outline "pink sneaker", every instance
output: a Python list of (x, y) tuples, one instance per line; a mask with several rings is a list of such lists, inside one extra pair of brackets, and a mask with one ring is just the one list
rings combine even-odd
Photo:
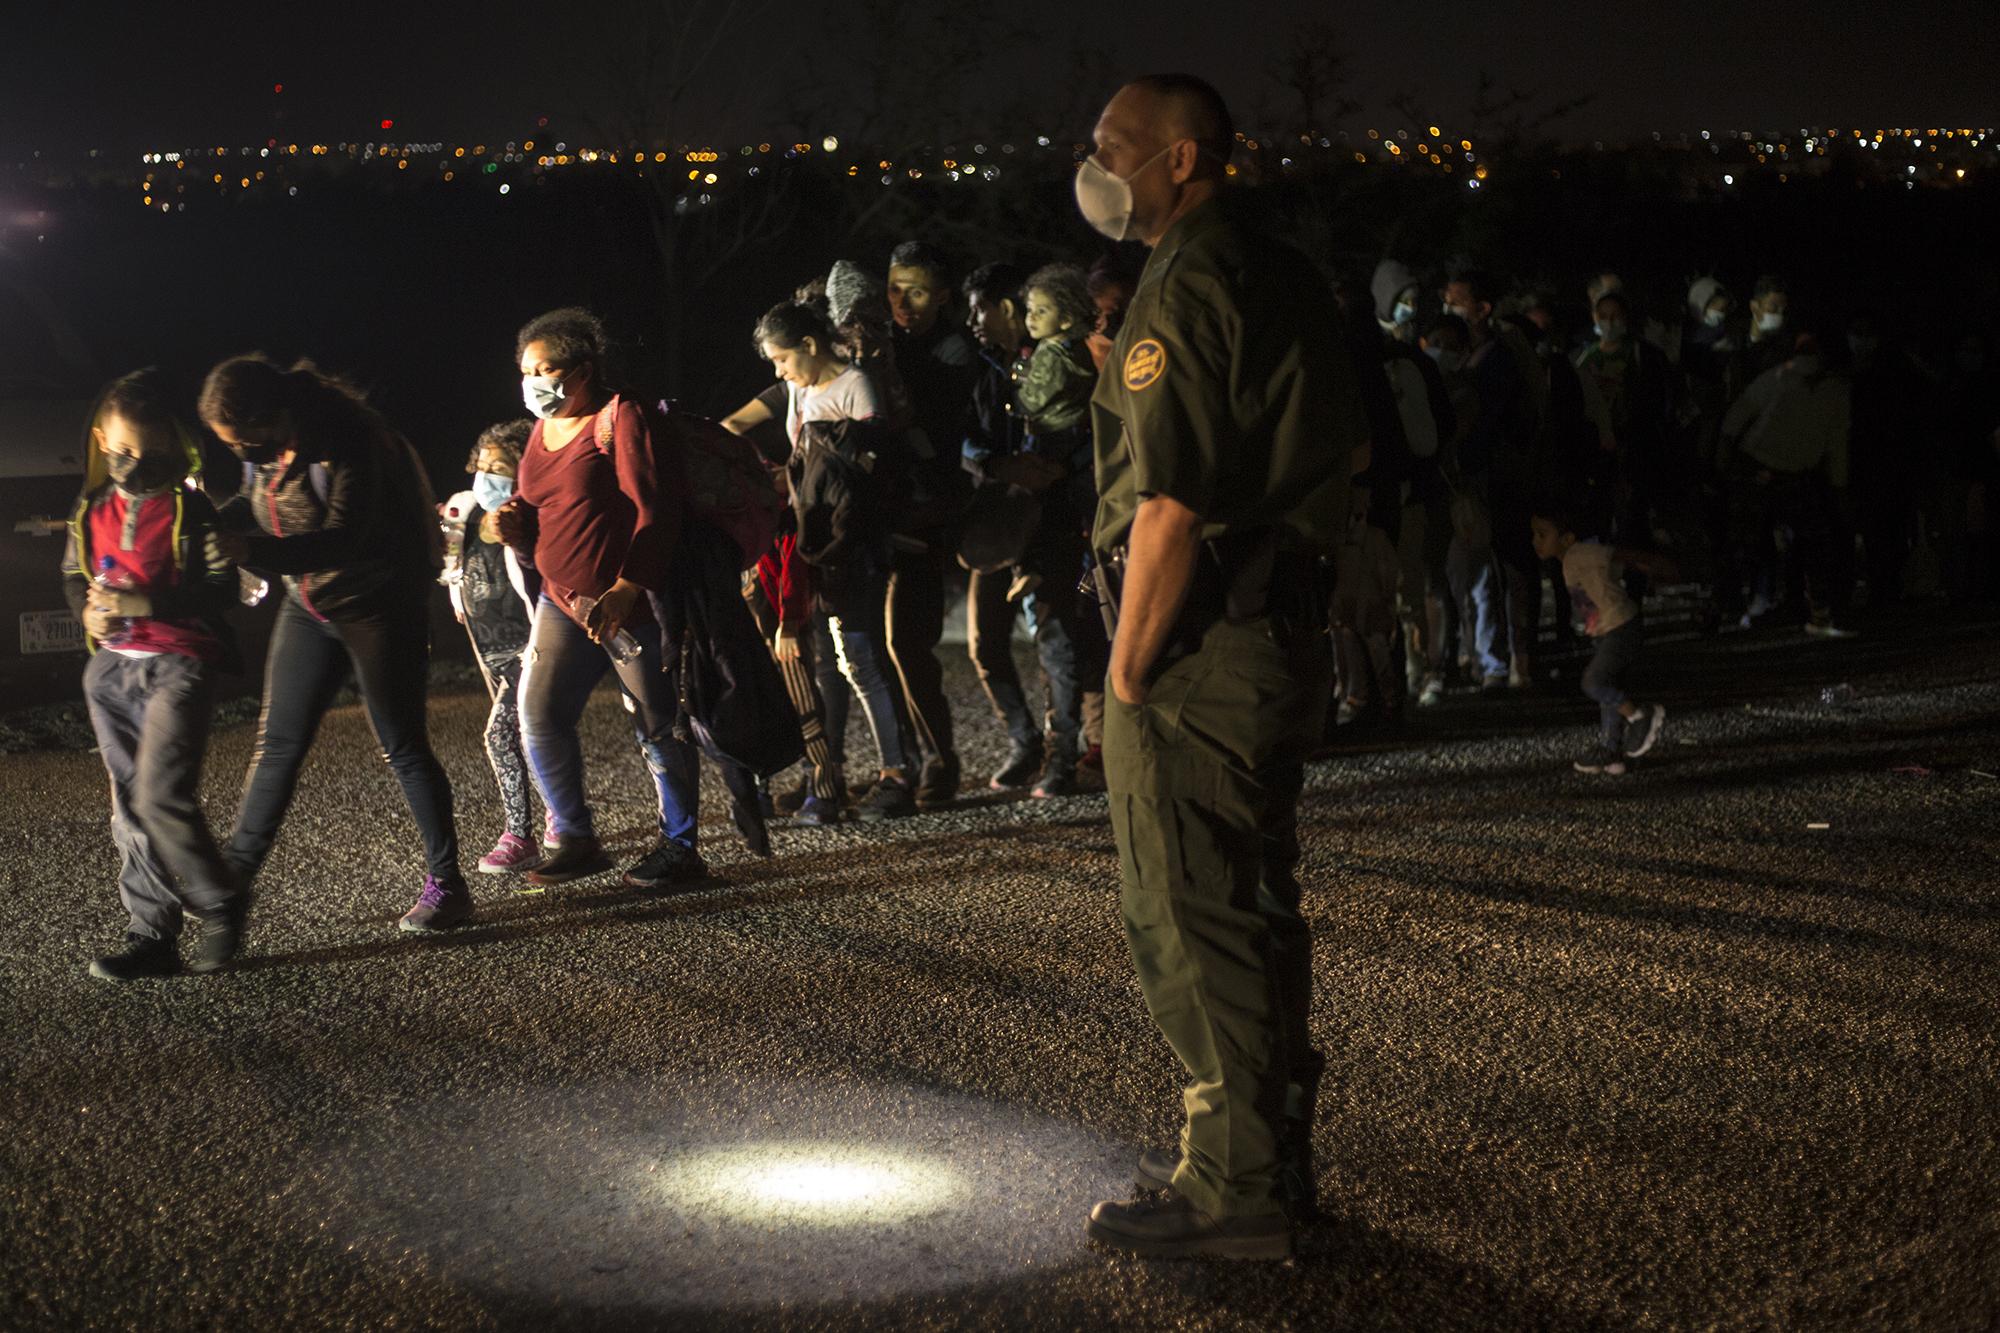
[(560, 844), (560, 835), (557, 829), (555, 817), (552, 812), (545, 812), (544, 831), (542, 842), (542, 848), (549, 850), (555, 850)]
[(516, 873), (532, 869), (541, 862), (541, 852), (528, 840), (508, 832), (503, 834), (492, 850), (479, 859), (478, 869), (481, 873), (492, 874)]

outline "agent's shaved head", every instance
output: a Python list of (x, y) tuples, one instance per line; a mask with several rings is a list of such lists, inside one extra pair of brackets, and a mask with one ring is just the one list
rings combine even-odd
[(1233, 121), (1221, 94), (1206, 81), (1184, 72), (1145, 75), (1131, 81), (1126, 88), (1143, 92), (1151, 100), (1155, 126), (1162, 139), (1194, 139), (1215, 173), (1219, 173), (1234, 151), (1235, 137)]

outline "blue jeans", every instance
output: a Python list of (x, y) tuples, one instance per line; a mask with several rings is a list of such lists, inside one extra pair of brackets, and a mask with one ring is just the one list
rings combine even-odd
[(1644, 639), (1641, 621), (1636, 615), (1632, 620), (1596, 638), (1594, 654), (1582, 677), (1582, 691), (1600, 704), (1601, 742), (1606, 749), (1622, 749), (1626, 722), (1620, 710), (1628, 697), (1623, 686), (1625, 676), (1638, 655)]
[(900, 681), (889, 654), (885, 621), (887, 579), (884, 575), (842, 600), (843, 615), (831, 615), (825, 608), (816, 609), (813, 620), (815, 672), (823, 702), (826, 732), (833, 764), (845, 763), (845, 735), (851, 699), (858, 695), (876, 743), (881, 767), (913, 773), (919, 762), (902, 709)]
[(698, 755), (693, 747), (675, 740), (672, 730), (678, 708), (671, 678), (662, 671), (661, 632), (657, 623), (627, 627), (643, 649), (636, 660), (619, 665), (565, 612), (545, 595), (538, 602), (518, 690), (522, 736), (536, 785), (561, 837), (595, 836), (593, 814), (585, 796), (581, 745), (577, 728), (589, 696), (608, 670), (613, 670), (631, 707), (638, 744), (657, 787), (661, 836), (692, 850), (697, 845)]

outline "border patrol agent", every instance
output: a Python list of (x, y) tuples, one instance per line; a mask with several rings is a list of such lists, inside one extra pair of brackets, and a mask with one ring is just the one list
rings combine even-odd
[(1103, 744), (1128, 943), (1148, 1008), (1188, 1074), (1180, 1152), (1141, 1154), (1138, 1182), (1166, 1192), (1095, 1207), (1087, 1231), (1095, 1242), (1147, 1255), (1281, 1259), (1290, 1253), (1294, 1218), (1311, 1211), (1311, 1112), (1322, 1062), (1308, 1040), (1309, 935), (1298, 909), (1296, 810), (1308, 749), (1320, 735), (1331, 688), (1324, 557), (1339, 545), (1347, 511), (1351, 452), (1367, 439), (1356, 379), (1330, 292), (1304, 255), (1246, 229), (1219, 194), (1234, 136), (1225, 105), (1210, 86), (1187, 75), (1143, 77), (1116, 93), (1096, 127), (1097, 154), (1080, 169), (1075, 190), (1085, 219), (1112, 239), (1141, 238), (1153, 249), (1096, 393), (1093, 410), (1099, 502), (1093, 538), (1114, 636)]

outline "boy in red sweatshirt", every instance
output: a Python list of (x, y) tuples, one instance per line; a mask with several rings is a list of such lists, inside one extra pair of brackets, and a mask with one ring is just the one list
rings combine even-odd
[(183, 967), (176, 943), (185, 914), (200, 920), (203, 934), (189, 970), (210, 973), (228, 963), (241, 948), (248, 895), (220, 854), (198, 802), (200, 775), (212, 718), (215, 674), (236, 667), (235, 646), (223, 618), (238, 589), (235, 567), (213, 557), (214, 507), (185, 482), (200, 456), (151, 372), (139, 372), (115, 382), (102, 398), (91, 433), (111, 480), (84, 493), (72, 515), (62, 568), (68, 600), (81, 620), (93, 654), (82, 680), (88, 709), (111, 784), (111, 834), (121, 856), (120, 895), (130, 917), (124, 949), (93, 961), (92, 975), (116, 982), (173, 975)]

